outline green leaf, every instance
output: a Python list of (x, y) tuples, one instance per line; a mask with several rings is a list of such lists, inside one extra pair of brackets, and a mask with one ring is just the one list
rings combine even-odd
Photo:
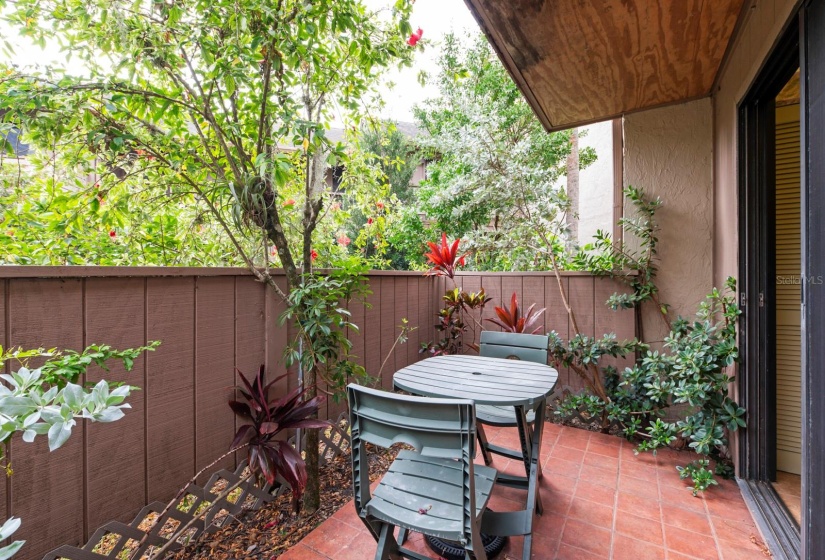
[(48, 431), (48, 436), (49, 450), (54, 451), (62, 446), (67, 441), (70, 436), (75, 421), (71, 420), (66, 422), (58, 422), (52, 425)]

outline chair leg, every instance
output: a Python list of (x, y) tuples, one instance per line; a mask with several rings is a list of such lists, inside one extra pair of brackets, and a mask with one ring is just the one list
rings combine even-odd
[(404, 528), (400, 528), (399, 533), (399, 535), (397, 541), (400, 546), (404, 545), (408, 535), (408, 529)]
[(480, 532), (477, 528), (474, 528), (472, 533), (471, 542), (473, 546), (473, 550), (467, 549), (465, 547), (465, 560), (487, 560), (486, 552)]
[(394, 530), (394, 526), (390, 524), (384, 523), (381, 527), (380, 535), (375, 556), (375, 560), (403, 560), (403, 559), (399, 552), (399, 548), (393, 534)]
[(476, 424), (477, 430), (477, 437), (478, 441), (482, 454), (485, 465), (489, 466), (492, 462), (491, 452), (488, 449), (488, 443), (485, 431), (484, 432), (483, 424), (478, 423)]

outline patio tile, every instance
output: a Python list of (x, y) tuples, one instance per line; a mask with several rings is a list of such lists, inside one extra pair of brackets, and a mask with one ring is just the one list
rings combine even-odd
[(755, 525), (749, 520), (744, 521), (727, 519), (711, 516), (710, 520), (717, 539), (721, 541), (727, 541), (737, 543), (748, 542), (752, 536), (760, 538), (759, 532)]
[(668, 560), (704, 560), (704, 558), (699, 558), (692, 556), (683, 554), (668, 550), (666, 554)]
[(617, 533), (660, 546), (664, 544), (664, 540), (662, 526), (661, 522), (655, 520), (649, 519), (625, 512), (618, 512), (616, 518), (615, 529)]
[(651, 479), (658, 479), (658, 468), (655, 463), (651, 463), (640, 460), (636, 457), (626, 458), (622, 457), (620, 461), (620, 472), (627, 475), (650, 480)]
[[(600, 527), (574, 519), (568, 519), (566, 523), (562, 534), (561, 541), (562, 546), (566, 544), (575, 547), (580, 548), (600, 557), (608, 557), (610, 550), (610, 545), (612, 536), (610, 529)], [(566, 558), (561, 553), (557, 557)]]
[(552, 495), (562, 494), (573, 496), (580, 481), (575, 476), (571, 477), (553, 472), (548, 472), (547, 468), (544, 468), (544, 476), (540, 483), (542, 493), (548, 492)]
[(751, 546), (732, 546), (722, 542), (719, 549), (723, 560), (757, 560), (766, 558), (760, 548), (751, 543)]
[(661, 480), (659, 492), (661, 502), (667, 504), (702, 513), (706, 512), (705, 503), (701, 496), (694, 497), (689, 489), (683, 487), (661, 486)]
[(572, 546), (563, 542), (560, 545), (558, 552), (555, 558), (569, 560), (604, 560), (608, 558), (608, 556), (598, 554)]
[(350, 502), (336, 512), (332, 517), (341, 522), (359, 531), (367, 529), (359, 517), (353, 504)]
[(718, 560), (718, 556), (716, 544), (715, 540), (710, 536), (706, 536), (665, 524), (664, 531), (667, 548), (676, 552), (689, 555), (706, 560)]
[[(563, 432), (559, 437), (555, 445), (558, 446), (566, 447), (585, 451), (587, 447), (589, 439), (589, 436), (584, 436), (572, 435), (568, 432)], [(579, 430), (585, 433), (584, 430)]]
[[(599, 443), (609, 445), (615, 445), (618, 438), (612, 435), (603, 433), (590, 431), (590, 441), (593, 443)], [(619, 439), (620, 445), (623, 440)]]
[[(722, 481), (703, 496), (694, 498), (675, 470), (674, 464), (684, 464), (689, 458), (676, 452), (661, 452), (655, 457), (650, 454), (634, 456), (631, 445), (618, 438), (549, 424), (541, 456), (544, 477), (540, 483), (544, 514), (534, 518), (532, 558), (536, 560), (625, 560), (756, 560), (765, 558), (759, 546), (750, 541), (753, 536), (761, 543), (761, 537), (740, 495), (738, 485), (732, 481)], [(282, 556), (282, 560), (359, 560), (373, 557), (376, 544), (349, 503), (318, 527), (299, 544)], [(516, 511), (524, 507), (524, 491), (497, 486), (488, 505), (495, 511)], [(487, 436), (498, 444), (519, 447), (514, 430), (490, 429)], [(412, 533), (405, 546), (431, 559), (438, 558), (426, 545), (421, 534)], [(521, 536), (509, 539), (500, 560), (521, 558), (524, 540)], [(523, 474), (523, 463), (495, 456), (493, 466), (502, 472)]]
[(656, 477), (652, 479), (646, 479), (638, 478), (621, 473), (618, 480), (618, 487), (622, 489), (625, 492), (644, 494), (650, 493), (658, 497), (658, 481)]
[(568, 511), (567, 516), (572, 519), (576, 519), (590, 523), (596, 526), (608, 529), (612, 529), (613, 523), (614, 509), (612, 505), (607, 506), (581, 499), (575, 498)]
[(592, 481), (579, 480), (576, 486), (574, 495), (576, 499), (583, 499), (603, 505), (610, 506), (611, 508), (615, 505), (616, 491), (613, 486), (599, 484), (599, 481)]
[(662, 507), (662, 516), (665, 524), (707, 536), (711, 536), (711, 529), (709, 521), (706, 514), (674, 506)]
[(595, 441), (592, 436), (587, 449), (588, 453), (593, 453), (607, 456), (615, 459), (620, 456), (621, 446), (618, 446), (603, 442)]
[(302, 544), (316, 551), (316, 552), (330, 556), (339, 554), (341, 550), (346, 548), (357, 538), (361, 535), (360, 531), (354, 530), (354, 528), (334, 518), (330, 518), (303, 539)]
[(536, 517), (534, 521), (534, 537), (539, 534), (544, 538), (555, 541), (561, 538), (565, 523), (567, 519), (565, 515), (545, 512), (544, 515)]
[(612, 457), (594, 452), (588, 449), (583, 460), (583, 466), (595, 467), (609, 471), (615, 474), (619, 468), (619, 464), (615, 457)]
[(620, 511), (624, 511), (642, 517), (656, 521), (661, 520), (661, 514), (660, 505), (657, 500), (639, 496), (635, 494), (622, 492), (620, 488), (618, 495), (617, 507)]
[(580, 461), (572, 461), (556, 458), (551, 456), (549, 460), (542, 466), (546, 477), (548, 473), (557, 473), (565, 476), (578, 478), (582, 466)]
[(328, 557), (320, 554), (300, 543), (295, 546), (279, 557), (280, 560), (327, 560)]
[(611, 560), (665, 560), (665, 549), (660, 546), (656, 546), (648, 542), (645, 542), (622, 535), (614, 535)]
[[(550, 538), (542, 534), (538, 534), (533, 536), (532, 551), (531, 557), (536, 560), (551, 560), (557, 558), (556, 554), (560, 544), (559, 538)], [(512, 551), (506, 548), (504, 552), (512, 558), (520, 559), (524, 548), (517, 544)], [(523, 539), (514, 539), (510, 538), (510, 543), (523, 543)], [(503, 560), (507, 560), (507, 555), (499, 558)]]
[(574, 462), (582, 462), (585, 452), (583, 449), (561, 446), (555, 446), (550, 453), (550, 457), (553, 459), (559, 459)]
[(586, 480), (591, 482), (615, 487), (618, 475), (617, 470), (613, 469), (606, 469), (586, 464), (583, 464), (578, 477), (582, 480)]

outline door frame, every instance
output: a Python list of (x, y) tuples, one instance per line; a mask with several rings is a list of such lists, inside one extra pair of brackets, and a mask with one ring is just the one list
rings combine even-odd
[(773, 215), (775, 188), (775, 98), (800, 65), (800, 30), (796, 17), (792, 19), (738, 107), (739, 169), (739, 292), (741, 313), (739, 324), (740, 361), (738, 375), (739, 402), (748, 411), (747, 426), (740, 436), (739, 461), (740, 486), (752, 512), (776, 558), (800, 559), (801, 547), (800, 529), (771, 484), (776, 472), (776, 440), (775, 405), (776, 380), (775, 331), (775, 231)]
[[(743, 312), (740, 322), (741, 363), (738, 376), (739, 400), (748, 411), (748, 425), (740, 436), (739, 467), (743, 494), (775, 557), (811, 560), (825, 558), (825, 481), (821, 475), (825, 470), (825, 281), (825, 157), (825, 52), (825, 0), (806, 0), (791, 20), (739, 107), (739, 228), (740, 302)], [(771, 193), (772, 130), (768, 128), (773, 119), (770, 100), (781, 88), (795, 59), (800, 69), (801, 146), (802, 296), (801, 307), (802, 365), (802, 458), (801, 527), (797, 528), (769, 482), (775, 467), (770, 421), (771, 385), (766, 373), (772, 365), (771, 305), (765, 305), (772, 293), (774, 279), (769, 278), (774, 256), (769, 252), (766, 197)]]
[[(822, 520), (825, 509), (825, 483), (822, 476), (825, 471), (825, 343), (825, 246), (825, 127), (825, 0), (809, 0), (800, 11), (800, 74), (802, 161), (802, 273), (805, 280), (802, 285), (802, 369), (803, 373), (802, 394), (803, 401), (802, 414), (802, 557), (808, 559), (825, 559), (825, 524)], [(815, 153), (818, 157), (807, 157)]]

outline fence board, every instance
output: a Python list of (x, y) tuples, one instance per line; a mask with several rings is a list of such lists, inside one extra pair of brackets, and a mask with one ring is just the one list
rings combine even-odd
[[(563, 301), (559, 287), (559, 280), (552, 276), (547, 276), (545, 279), (545, 303), (547, 310), (545, 313), (545, 332), (549, 333), (554, 330), (563, 340), (568, 341), (570, 337), (570, 332), (569, 317)], [(571, 385), (571, 375), (575, 375), (568, 367), (558, 368), (559, 374), (559, 379), (557, 383), (558, 388)], [(565, 277), (560, 279), (565, 293), (569, 295), (569, 278)]]
[[(478, 345), (481, 328), (494, 328), (494, 325), (488, 323), (484, 326), (482, 314), (479, 310), (472, 311), (471, 317), (466, 322), (470, 328), (475, 330), (475, 338), (474, 342)], [(482, 287), (482, 281), (481, 276), (474, 275), (472, 276), (468, 275), (460, 277), (462, 281), (462, 286), (465, 291), (471, 293), (478, 293)], [(465, 348), (466, 353), (475, 354), (476, 352), (469, 348)], [(492, 300), (488, 305), (498, 305), (500, 304)], [(472, 338), (472, 329), (470, 333), (470, 338)], [(479, 323), (483, 326), (479, 327)]]
[[(79, 544), (84, 534), (83, 503), (84, 438), (82, 429), (76, 427), (72, 438), (61, 448), (50, 454), (46, 438), (40, 437), (32, 444), (27, 444), (18, 439), (13, 442), (12, 465), (16, 471), (11, 480), (12, 515), (22, 518), (24, 522), (13, 537), (27, 541), (25, 554), (34, 558), (61, 544)], [(81, 348), (83, 344), (82, 280), (76, 279), (27, 279), (13, 282), (10, 287), (10, 344), (24, 348), (51, 347)]]
[[(131, 406), (122, 420), (110, 424), (80, 423), (78, 428), (86, 431), (85, 509), (87, 532), (110, 520), (127, 521), (145, 504), (146, 498), (143, 490), (146, 473), (144, 456), (145, 446), (145, 430), (144, 390), (133, 391), (128, 401)], [(145, 332), (144, 315), (145, 281), (139, 278), (116, 278), (110, 279), (90, 278), (85, 281), (86, 345), (102, 341), (118, 349), (127, 348), (142, 340)], [(123, 382), (130, 385), (143, 386), (144, 356), (137, 359), (131, 372), (127, 373), (120, 362), (113, 362), (108, 372), (93, 366), (87, 371), (87, 381), (95, 382), (101, 379)]]
[[(235, 313), (234, 278), (230, 277), (197, 278), (196, 293), (196, 328), (194, 344), (195, 376), (195, 413), (196, 471), (205, 467), (228, 449), (235, 431), (234, 417), (226, 402), (235, 392), (231, 389), (235, 383), (234, 360), (234, 346), (235, 328), (232, 319)], [(234, 459), (229, 457), (221, 463), (220, 468), (234, 469)]]
[[(8, 348), (10, 344), (8, 336), (7, 321), (8, 317), (6, 304), (9, 285), (9, 280), (2, 280), (0, 283), (0, 341), (4, 348)], [(0, 485), (0, 513), (5, 521), (10, 515), (8, 508), (9, 502), (11, 481), (10, 477), (3, 477), (6, 479)], [(6, 364), (1, 373), (10, 373), (10, 364)], [(10, 457), (6, 457), (6, 461), (10, 460)]]
[[(635, 337), (634, 309), (621, 309), (614, 311), (606, 305), (607, 299), (614, 293), (629, 293), (630, 290), (628, 286), (606, 278), (595, 278), (594, 283), (595, 317), (595, 331), (597, 336), (607, 333), (615, 333), (618, 341), (630, 340)], [(620, 371), (636, 362), (634, 355), (622, 359), (607, 357), (604, 361), (604, 365), (613, 365)]]
[[(379, 337), (374, 346), (376, 352), (378, 352), (378, 370), (387, 356), (392, 344), (390, 341), (394, 328), (395, 314), (394, 309), (395, 301), (394, 279), (386, 277), (381, 277), (380, 282), (381, 288), (379, 309), (380, 324), (378, 332)], [(382, 380), (381, 387), (386, 390), (392, 390), (392, 375), (394, 363), (394, 359), (390, 355), (382, 375)], [(370, 343), (370, 348), (374, 345)]]
[(377, 377), (382, 359), (380, 355), (381, 351), (379, 340), (375, 340), (381, 335), (381, 318), (382, 286), (380, 278), (372, 278), (370, 282), (370, 286), (372, 293), (368, 296), (367, 301), (368, 305), (365, 311), (364, 329), (362, 331), (365, 346), (364, 355), (365, 365), (367, 374), (372, 377)]
[(410, 279), (403, 276), (403, 278), (392, 279), (394, 286), (394, 319), (392, 325), (390, 339), (388, 340), (389, 348), (396, 347), (392, 351), (392, 357), (388, 361), (386, 370), (393, 362), (395, 367), (390, 373), (408, 365), (406, 347), (394, 344), (400, 333), (400, 327), (403, 319), (409, 319), (409, 311), (412, 306), (410, 300), (411, 296)]
[(161, 346), (147, 357), (148, 371), (147, 385), (144, 389), (147, 401), (148, 501), (164, 501), (170, 499), (185, 481), (194, 474), (195, 455), (194, 416), (194, 361), (193, 357), (194, 325), (194, 278), (179, 280), (168, 278), (148, 278), (147, 283), (148, 339), (162, 341)]
[(487, 325), (493, 325), (485, 319), (495, 318), (494, 306), (499, 305), (502, 300), (503, 289), (502, 288), (502, 277), (498, 275), (494, 275), (487, 273), (481, 276), (481, 283), (485, 290), (487, 296), (493, 300), (487, 304), (482, 315), (482, 324)]
[[(518, 277), (508, 277), (501, 278), (502, 282), (501, 297), (491, 302), (491, 309), (495, 306), (500, 306), (509, 308), (513, 293), (516, 294), (519, 305), (520, 311), (524, 311), (529, 304), (524, 297), (523, 285), (522, 278)], [(493, 329), (497, 329), (493, 323), (488, 323), (488, 328)]]

